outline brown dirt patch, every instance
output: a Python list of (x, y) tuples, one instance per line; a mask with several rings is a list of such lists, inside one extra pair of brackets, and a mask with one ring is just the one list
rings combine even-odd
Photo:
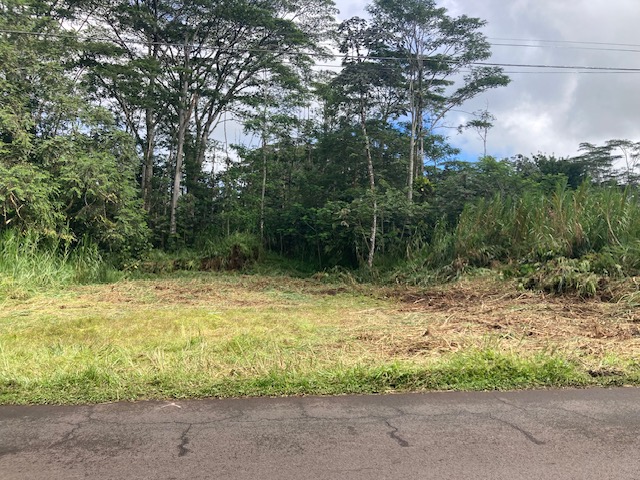
[[(80, 287), (61, 298), (43, 298), (27, 306), (30, 312), (55, 310), (68, 318), (90, 309), (98, 314), (120, 314), (127, 311), (163, 309), (179, 311), (181, 307), (213, 309), (220, 312), (245, 307), (248, 315), (254, 315), (262, 310), (294, 312), (329, 336), (323, 348), (354, 352), (368, 358), (428, 360), (459, 351), (489, 348), (512, 354), (558, 353), (580, 361), (595, 372), (606, 371), (608, 357), (613, 356), (630, 361), (640, 359), (640, 310), (631, 300), (640, 300), (637, 292), (622, 296), (616, 303), (550, 295), (531, 291), (519, 291), (513, 283), (483, 278), (468, 280), (427, 290), (404, 288), (389, 289), (359, 285), (328, 284), (312, 279), (234, 275), (205, 275), (192, 278), (171, 278), (122, 282), (110, 285)], [(18, 314), (27, 307), (17, 303), (12, 309)]]
[(557, 296), (529, 291), (518, 291), (512, 283), (479, 279), (465, 281), (425, 291), (412, 290), (390, 291), (387, 295), (398, 299), (398, 312), (411, 320), (386, 332), (377, 331), (369, 341), (392, 356), (409, 357), (438, 355), (463, 349), (488, 347), (520, 353), (550, 352), (559, 351), (580, 357), (593, 356), (601, 358), (609, 354), (631, 359), (640, 355), (640, 311), (632, 303), (621, 301), (616, 303)]
[(193, 278), (174, 278), (118, 282), (117, 284), (80, 287), (73, 289), (77, 293), (75, 307), (79, 307), (78, 303), (97, 304), (114, 307), (121, 305), (129, 308), (133, 306), (146, 307), (164, 307), (177, 306), (208, 307), (218, 305), (229, 308), (240, 307), (284, 307), (296, 305), (295, 298), (289, 299), (282, 297), (288, 295), (304, 295), (333, 297), (338, 295), (361, 292), (365, 287), (348, 288), (340, 285), (328, 285), (314, 280), (246, 275), (226, 276), (204, 274)]

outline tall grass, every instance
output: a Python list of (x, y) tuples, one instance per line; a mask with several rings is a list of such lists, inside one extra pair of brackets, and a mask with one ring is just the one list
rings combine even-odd
[(202, 270), (206, 271), (245, 270), (253, 265), (259, 260), (263, 252), (259, 239), (254, 235), (243, 233), (234, 233), (224, 237), (201, 238), (193, 248), (186, 248), (171, 252), (157, 250), (149, 252), (144, 260), (140, 265), (142, 274), (170, 273), (176, 271), (193, 271)]
[(558, 257), (577, 258), (596, 253), (608, 253), (630, 270), (636, 270), (638, 266), (637, 256), (640, 251), (640, 207), (637, 193), (612, 187), (602, 188), (585, 183), (574, 191), (561, 184), (552, 195), (529, 193), (514, 199), (495, 197), (491, 200), (480, 202), (465, 209), (454, 232), (454, 259), (475, 266), (488, 266), (493, 261), (543, 262)]
[(497, 195), (491, 199), (466, 206), (455, 227), (449, 227), (443, 223), (436, 225), (430, 242), (412, 251), (407, 263), (394, 275), (409, 282), (422, 283), (431, 276), (450, 278), (468, 267), (490, 267), (497, 263), (542, 264), (555, 259), (586, 259), (591, 263), (588, 269), (608, 274), (615, 272), (627, 275), (640, 274), (640, 199), (636, 190), (613, 187), (598, 187), (585, 182), (576, 190), (567, 189), (566, 184), (559, 184), (551, 195), (540, 192), (528, 192), (518, 197), (504, 197)]
[(84, 238), (75, 248), (71, 248), (59, 239), (52, 239), (33, 232), (20, 232), (16, 230), (7, 230), (0, 233), (0, 297), (27, 297), (36, 290), (61, 288), (68, 285), (111, 281), (116, 279), (117, 275), (105, 262), (96, 245)]

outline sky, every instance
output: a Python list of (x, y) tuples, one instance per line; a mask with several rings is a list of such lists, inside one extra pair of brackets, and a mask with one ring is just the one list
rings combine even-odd
[[(449, 126), (455, 126), (472, 118), (468, 113), (487, 108), (496, 118), (494, 128), (489, 132), (487, 140), (488, 153), (499, 158), (522, 154), (528, 156), (541, 153), (563, 157), (577, 155), (580, 142), (600, 144), (607, 140), (620, 138), (640, 141), (640, 29), (640, 2), (636, 0), (438, 0), (438, 5), (447, 8), (450, 16), (465, 15), (482, 18), (488, 22), (483, 31), (492, 44), (493, 55), (489, 61), (498, 63), (633, 68), (639, 69), (638, 73), (589, 73), (567, 70), (512, 67), (504, 67), (512, 80), (509, 86), (492, 90), (470, 101), (448, 118)], [(447, 129), (439, 133), (449, 134), (449, 142), (461, 149), (463, 158), (472, 158), (482, 155), (482, 142), (472, 130), (458, 135), (455, 130)], [(356, 16), (366, 17), (366, 0), (336, 0), (340, 20)]]

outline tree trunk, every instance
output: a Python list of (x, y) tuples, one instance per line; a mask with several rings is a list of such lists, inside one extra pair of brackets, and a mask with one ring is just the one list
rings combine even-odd
[(266, 136), (263, 134), (262, 143), (262, 183), (261, 187), (260, 210), (260, 234), (261, 244), (264, 245), (265, 209), (265, 196), (266, 192), (267, 172), (267, 145)]
[(191, 99), (188, 98), (190, 81), (188, 77), (189, 59), (189, 53), (188, 46), (185, 42), (184, 52), (185, 56), (184, 67), (184, 71), (181, 75), (182, 83), (179, 113), (179, 121), (176, 151), (176, 166), (175, 170), (170, 213), (170, 235), (175, 235), (177, 232), (177, 206), (181, 188), (183, 162), (186, 133), (191, 117), (194, 105), (195, 97)]
[(210, 102), (205, 111), (202, 115), (200, 120), (204, 120), (204, 124), (199, 130), (197, 136), (196, 161), (196, 168), (200, 174), (206, 158), (206, 152), (211, 131), (217, 127), (220, 116), (220, 110), (214, 110), (215, 104), (214, 102)]
[(184, 148), (186, 132), (190, 117), (186, 109), (181, 109), (179, 116), (179, 126), (176, 151), (176, 166), (174, 176), (170, 215), (170, 234), (174, 236), (177, 232), (177, 206), (180, 195), (182, 176), (182, 171), (184, 156)]
[(151, 205), (151, 193), (153, 174), (153, 161), (155, 145), (156, 129), (156, 121), (154, 117), (154, 112), (152, 108), (147, 108), (145, 113), (146, 121), (146, 129), (147, 137), (144, 150), (144, 162), (142, 179), (141, 183), (144, 207), (147, 212), (150, 211)]
[(409, 89), (410, 112), (411, 120), (410, 143), (408, 174), (407, 188), (408, 186), (407, 196), (408, 202), (412, 204), (413, 198), (413, 189), (415, 174), (416, 141), (417, 137), (418, 123), (416, 100), (414, 94), (415, 91), (414, 86), (414, 79), (411, 77)]
[[(418, 139), (419, 139), (416, 157), (415, 168), (416, 166), (415, 178), (419, 178), (423, 176), (424, 160), (424, 128), (421, 120), (418, 126)], [(422, 117), (422, 109), (419, 109), (417, 117), (421, 119)]]
[(424, 123), (423, 116), (424, 112), (423, 91), (423, 72), (422, 61), (418, 60), (419, 64), (418, 69), (418, 85), (416, 113), (417, 129), (416, 133), (418, 142), (415, 166), (415, 178), (419, 178), (423, 175), (424, 159)]
[[(144, 143), (144, 162), (141, 183), (144, 209), (149, 212), (151, 208), (151, 194), (153, 174), (153, 164), (156, 136), (157, 121), (155, 109), (151, 106), (146, 106), (145, 111), (146, 140)], [(148, 46), (148, 54), (153, 60), (158, 61), (158, 36), (156, 31), (151, 38), (154, 42), (150, 42)], [(154, 92), (156, 87), (156, 78), (155, 74), (151, 74), (149, 81), (149, 92)], [(152, 7), (157, 17), (157, 4), (153, 1)]]
[(373, 209), (372, 222), (370, 233), (369, 246), (369, 252), (367, 262), (369, 269), (372, 269), (374, 260), (376, 244), (377, 230), (377, 204), (374, 169), (370, 145), (370, 141), (366, 125), (366, 109), (363, 101), (362, 103), (360, 115), (361, 127), (365, 143), (365, 150), (367, 158), (368, 173), (370, 190), (372, 197), (372, 205)]

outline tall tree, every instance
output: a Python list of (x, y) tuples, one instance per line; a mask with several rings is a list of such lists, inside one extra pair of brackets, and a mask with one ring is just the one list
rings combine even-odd
[(436, 127), (440, 124), (451, 109), (491, 88), (507, 85), (509, 80), (498, 67), (479, 66), (475, 64), (490, 57), (490, 46), (480, 29), (486, 24), (483, 20), (466, 16), (450, 17), (446, 9), (437, 6), (435, 0), (375, 0), (368, 8), (378, 33), (378, 42), (376, 53), (382, 63), (388, 64), (398, 62), (403, 66), (410, 124), (410, 144), (407, 189), (407, 198), (412, 201), (414, 179), (422, 173), (425, 150), (425, 142)]
[(458, 127), (458, 132), (461, 133), (465, 130), (473, 129), (483, 144), (483, 153), (482, 157), (487, 157), (487, 142), (489, 130), (493, 127), (496, 119), (494, 115), (489, 112), (488, 107), (487, 108), (473, 112), (474, 118), (465, 124)]
[(269, 158), (274, 155), (278, 158), (281, 149), (289, 147), (296, 132), (302, 126), (298, 116), (299, 109), (307, 105), (306, 91), (298, 76), (288, 75), (284, 72), (279, 72), (285, 75), (275, 75), (264, 71), (262, 77), (262, 83), (252, 96), (246, 96), (245, 101), (246, 108), (241, 114), (244, 124), (245, 131), (259, 134), (261, 143), (260, 147), (261, 175), (259, 201), (259, 229), (261, 242), (265, 245), (265, 217), (268, 168)]
[[(168, 105), (166, 121), (171, 128), (170, 142), (174, 168), (170, 207), (169, 234), (176, 234), (178, 200), (182, 192), (184, 161), (195, 162), (194, 171), (198, 171), (204, 161), (210, 137), (222, 115), (258, 87), (261, 71), (278, 72), (304, 69), (312, 63), (309, 54), (324, 52), (319, 42), (328, 36), (334, 12), (332, 0), (221, 0), (214, 2), (203, 0), (172, 2), (161, 0), (150, 2), (129, 1), (125, 3), (102, 0), (100, 9), (95, 10), (96, 26), (101, 29), (110, 24), (110, 36), (116, 44), (136, 53), (131, 58), (132, 63), (142, 56), (149, 58), (149, 45), (153, 46), (151, 56), (160, 67), (160, 72), (151, 69), (143, 86), (153, 97), (161, 96)], [(153, 18), (151, 22), (126, 22), (111, 24), (111, 12), (136, 10), (141, 7), (154, 10), (144, 18)], [(185, 143), (188, 137), (193, 140), (192, 159), (185, 159)], [(132, 33), (146, 48), (129, 40)], [(147, 138), (140, 143), (150, 145), (154, 143)], [(159, 27), (156, 19), (163, 19)], [(125, 18), (137, 18), (136, 14)], [(117, 69), (120, 61), (114, 61)]]
[(111, 108), (135, 140), (142, 153), (142, 166), (140, 176), (140, 183), (145, 209), (151, 210), (151, 194), (155, 156), (161, 119), (169, 100), (158, 79), (162, 75), (161, 59), (166, 52), (163, 42), (167, 42), (167, 30), (173, 18), (162, 0), (141, 0), (120, 2), (105, 0), (70, 1), (77, 22), (81, 22), (91, 41), (84, 43), (84, 65), (90, 68), (85, 80), (101, 103), (111, 100)]
[(343, 69), (333, 82), (333, 86), (336, 90), (336, 96), (334, 100), (347, 117), (353, 116), (357, 119), (361, 132), (366, 161), (370, 196), (372, 207), (371, 226), (368, 244), (367, 266), (371, 269), (374, 261), (378, 231), (378, 202), (376, 188), (376, 178), (373, 161), (371, 139), (369, 134), (368, 125), (373, 118), (374, 111), (385, 124), (389, 117), (389, 104), (375, 101), (389, 97), (378, 92), (386, 92), (393, 82), (395, 70), (387, 70), (381, 65), (369, 60), (370, 55), (371, 31), (365, 20), (355, 17), (340, 24), (339, 31), (341, 36), (340, 51), (344, 54)]
[(618, 176), (613, 165), (616, 159), (612, 153), (612, 148), (610, 144), (596, 145), (588, 142), (584, 142), (579, 145), (579, 151), (583, 152), (572, 161), (579, 163), (594, 182), (602, 184), (612, 182), (616, 182)]

